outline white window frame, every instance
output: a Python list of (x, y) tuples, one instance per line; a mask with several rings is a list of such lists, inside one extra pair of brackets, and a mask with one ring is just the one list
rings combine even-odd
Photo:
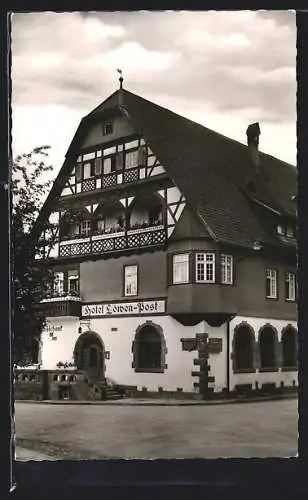
[(125, 154), (125, 169), (130, 169), (138, 167), (139, 159), (139, 151), (137, 150), (127, 150)]
[(85, 220), (80, 221), (80, 235), (83, 235), (88, 236), (90, 234), (91, 230), (91, 221), (89, 219), (85, 219)]
[(87, 162), (83, 164), (83, 170), (84, 168), (83, 177), (84, 180), (88, 179), (92, 177), (91, 172), (91, 162)]
[[(195, 268), (195, 275), (197, 283), (215, 283), (215, 253), (211, 252), (204, 253), (199, 252), (196, 253)], [(199, 273), (202, 269), (203, 279), (198, 277)], [(208, 275), (211, 274), (211, 277)]]
[(172, 283), (175, 284), (182, 284), (189, 283), (189, 254), (187, 253), (182, 253), (180, 254), (174, 254), (172, 257)]
[(76, 182), (81, 181), (82, 179), (82, 163), (78, 163), (75, 168), (75, 172)]
[[(104, 123), (103, 124), (103, 136), (110, 135), (114, 134), (113, 133), (113, 122), (106, 122)], [(108, 131), (107, 128), (110, 127), (111, 129), (111, 131)]]
[(79, 289), (79, 277), (77, 272), (76, 274), (68, 276), (68, 294), (72, 293), (71, 286), (71, 282), (73, 282), (77, 283), (76, 290), (73, 290), (73, 293), (78, 293)]
[(285, 278), (286, 284), (286, 300), (289, 301), (295, 301), (296, 299), (296, 274), (293, 272), (289, 272), (289, 270), (286, 274)]
[(103, 168), (102, 162), (102, 158), (100, 157), (101, 158), (96, 158), (94, 164), (94, 174), (97, 175), (101, 175), (102, 173), (102, 166)]
[[(269, 289), (269, 294), (266, 293), (266, 298), (277, 299), (278, 297), (278, 274), (276, 269), (271, 268), (267, 268), (266, 273), (266, 280), (270, 282)], [(266, 285), (266, 292), (267, 290), (267, 283)]]
[(124, 296), (134, 296), (138, 295), (138, 266), (137, 264), (135, 265), (130, 265), (124, 266)]
[(223, 284), (232, 285), (233, 283), (233, 256), (229, 254), (221, 254), (220, 258), (221, 270), (221, 283)]

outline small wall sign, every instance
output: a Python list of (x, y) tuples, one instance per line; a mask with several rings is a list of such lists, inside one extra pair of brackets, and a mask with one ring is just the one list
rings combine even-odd
[(160, 314), (165, 313), (165, 299), (159, 300), (151, 300), (113, 303), (87, 304), (82, 306), (82, 317), (97, 317), (120, 316), (129, 316), (133, 315), (137, 316), (142, 315), (147, 315)]
[(211, 354), (218, 354), (222, 352), (223, 348), (222, 342), (222, 338), (209, 338), (208, 341), (208, 352)]
[(193, 351), (197, 349), (197, 339), (195, 338), (182, 338), (181, 340), (182, 346), (182, 350), (185, 351), (189, 351), (189, 352)]
[(58, 325), (46, 324), (46, 325), (43, 330), (45, 332), (49, 333), (50, 336), (57, 332), (61, 332), (63, 329), (63, 325)]

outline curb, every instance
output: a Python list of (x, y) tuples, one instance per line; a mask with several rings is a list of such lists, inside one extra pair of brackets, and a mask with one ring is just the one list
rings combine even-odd
[(98, 401), (85, 401), (41, 400), (15, 400), (15, 403), (20, 403), (54, 405), (72, 405), (115, 406), (173, 406), (171, 407), (180, 406), (208, 406), (232, 404), (244, 404), (260, 402), (266, 402), (286, 400), (292, 399), (293, 400), (298, 398), (298, 394), (289, 394), (291, 395), (262, 397), (257, 398), (221, 400), (195, 401), (182, 401), (172, 400), (168, 401), (150, 400), (138, 400), (134, 401), (130, 400)]
[(34, 450), (22, 447), (21, 447), (17, 445), (15, 448), (15, 456), (14, 460), (18, 462), (39, 461), (39, 462), (44, 461), (54, 461), (58, 459), (54, 457), (53, 457)]

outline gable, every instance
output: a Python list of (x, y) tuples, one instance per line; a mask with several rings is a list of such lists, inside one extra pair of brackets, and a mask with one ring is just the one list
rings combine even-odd
[[(132, 126), (129, 122), (127, 118), (122, 115), (118, 115), (110, 118), (102, 119), (90, 126), (85, 137), (80, 145), (80, 150), (93, 147), (111, 142), (126, 136), (133, 135), (135, 132)], [(103, 135), (103, 129), (104, 125), (108, 124), (112, 124), (112, 134)]]
[[(140, 170), (139, 179), (166, 173), (193, 210), (200, 222), (214, 240), (244, 246), (252, 247), (256, 240), (264, 243), (269, 242), (267, 230), (251, 205), (250, 194), (245, 189), (247, 179), (253, 175), (252, 168), (246, 146), (221, 135), (129, 92), (123, 90), (120, 97), (119, 91), (111, 96), (82, 120), (69, 149), (64, 164), (39, 217), (37, 227), (48, 211), (48, 205), (62, 193), (61, 198), (88, 190), (94, 191), (107, 186), (102, 184), (102, 178), (85, 182), (84, 186), (76, 181), (76, 164), (87, 161), (81, 154), (89, 154), (95, 150), (95, 160), (103, 156), (102, 149), (106, 142), (102, 135), (102, 124), (105, 119), (117, 116), (113, 139), (108, 136), (108, 141), (115, 141), (124, 135), (129, 136), (131, 132), (142, 138), (147, 148), (146, 165)], [(260, 167), (262, 174), (262, 179), (258, 189), (258, 197), (266, 198), (286, 209), (292, 210), (292, 206), (288, 206), (286, 199), (295, 189), (294, 167), (260, 153), (261, 158)], [(127, 182), (135, 182), (133, 169), (124, 172), (116, 172), (109, 176), (110, 187)], [(169, 219), (168, 236), (175, 230), (171, 226), (172, 213), (168, 212)], [(189, 231), (197, 232), (197, 228), (189, 223)], [(187, 230), (187, 223), (184, 218), (183, 227), (178, 230)], [(275, 180), (279, 171), (279, 182)], [(266, 175), (267, 168), (271, 171)]]
[(210, 236), (204, 225), (200, 221), (192, 212), (186, 205), (176, 225), (173, 233), (171, 237), (172, 241), (176, 240), (185, 239), (206, 238), (210, 238)]

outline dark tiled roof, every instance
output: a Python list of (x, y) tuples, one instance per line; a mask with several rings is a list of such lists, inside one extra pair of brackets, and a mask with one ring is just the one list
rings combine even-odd
[(127, 112), (135, 129), (146, 138), (152, 149), (180, 189), (185, 195), (189, 204), (211, 231), (216, 240), (229, 243), (251, 246), (257, 240), (264, 242), (273, 243), (277, 241), (276, 235), (270, 233), (260, 220), (249, 198), (246, 186), (251, 179), (255, 187), (253, 194), (257, 199), (271, 206), (280, 212), (295, 216), (296, 207), (290, 196), (296, 192), (296, 170), (293, 166), (260, 152), (260, 174), (256, 174), (250, 158), (247, 146), (230, 139), (127, 91), (123, 91), (124, 112)]
[[(260, 153), (260, 171), (257, 175), (251, 161), (247, 146), (224, 136), (123, 89), (120, 110), (131, 122), (136, 132), (144, 137), (175, 183), (186, 197), (188, 205), (201, 220), (215, 240), (226, 243), (251, 247), (257, 241), (273, 244), (279, 244), (279, 239), (263, 222), (259, 216), (257, 208), (251, 200), (251, 194), (258, 200), (270, 206), (279, 212), (295, 217), (296, 213), (295, 202), (290, 199), (296, 192), (296, 168), (268, 155)], [(45, 203), (47, 206), (61, 191), (61, 181), (69, 172), (71, 159), (77, 151), (81, 140), (86, 133), (89, 123), (115, 108), (119, 108), (119, 91), (118, 90), (81, 120), (80, 124), (68, 150), (63, 167)], [(253, 192), (247, 189), (248, 181), (253, 181)], [(44, 209), (38, 219), (43, 218)]]

